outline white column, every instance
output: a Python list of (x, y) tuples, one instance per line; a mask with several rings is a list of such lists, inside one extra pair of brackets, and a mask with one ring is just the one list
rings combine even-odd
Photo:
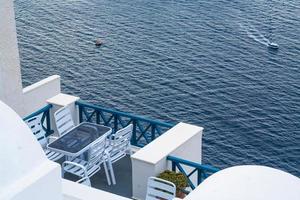
[(0, 62), (0, 99), (14, 109), (18, 114), (23, 115), (23, 109), (22, 86), (21, 77), (20, 64), (17, 40), (16, 29), (15, 17), (14, 13), (13, 0), (0, 0)]
[[(167, 169), (171, 169), (170, 162), (167, 162), (166, 157), (169, 155), (179, 157), (183, 159), (189, 160), (194, 162), (201, 163), (202, 153), (202, 139), (203, 129), (204, 128), (184, 123), (180, 123), (175, 126), (147, 145), (131, 156), (132, 164), (132, 174), (133, 196), (136, 199), (144, 199), (146, 195), (148, 177), (152, 176), (156, 176), (160, 173)], [(183, 167), (188, 173), (192, 170), (188, 167)], [(195, 183), (196, 179), (192, 177), (192, 181)]]
[[(68, 107), (70, 110), (73, 120), (76, 126), (79, 122), (78, 115), (78, 111), (76, 108), (75, 102), (81, 98), (74, 96), (61, 93), (49, 99), (47, 99), (47, 103), (50, 104), (54, 105), (53, 106), (51, 110), (51, 116), (54, 116), (54, 113), (59, 109), (63, 107)], [(54, 118), (51, 117), (51, 122), (53, 130), (54, 130), (56, 135), (59, 135), (57, 129), (56, 124)], [(55, 127), (54, 125), (55, 123)]]

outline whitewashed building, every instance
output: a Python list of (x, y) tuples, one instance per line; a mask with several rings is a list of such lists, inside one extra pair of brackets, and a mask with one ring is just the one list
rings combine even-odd
[[(35, 137), (22, 119), (47, 105), (52, 105), (49, 115), (49, 123), (54, 124), (53, 117), (53, 111), (68, 105), (71, 110), (73, 119), (77, 124), (81, 120), (76, 102), (81, 98), (61, 93), (60, 82), (60, 76), (54, 75), (24, 88), (22, 86), (14, 10), (12, 0), (0, 0), (0, 122), (0, 200), (38, 200), (42, 199), (47, 200), (85, 200), (101, 199), (105, 200), (122, 199), (129, 198), (67, 180), (61, 177), (61, 166), (57, 163), (48, 160)], [(222, 170), (208, 177), (198, 186), (197, 181), (197, 174), (190, 176), (190, 180), (196, 188), (184, 198), (190, 200), (206, 199), (211, 200), (237, 200), (244, 199), (259, 200), (265, 199), (280, 200), (284, 199), (293, 200), (300, 200), (300, 179), (292, 175), (282, 171), (262, 166), (238, 166)], [(189, 163), (196, 163), (201, 164), (202, 152), (202, 142), (203, 128), (185, 123), (178, 123), (151, 142), (145, 146), (133, 147), (134, 154), (130, 156), (132, 175), (132, 199), (144, 199), (146, 194), (147, 182), (148, 177), (155, 176), (164, 170), (172, 168), (172, 163), (168, 155), (185, 160)], [(183, 167), (188, 173), (195, 169), (191, 165)]]

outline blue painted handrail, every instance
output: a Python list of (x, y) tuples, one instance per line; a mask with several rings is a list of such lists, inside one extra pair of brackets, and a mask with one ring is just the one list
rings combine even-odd
[[(187, 177), (188, 183), (191, 188), (191, 189), (195, 189), (195, 187), (196, 187), (192, 181), (191, 182), (190, 176), (196, 172), (197, 172), (197, 185), (198, 185), (206, 178), (210, 175), (214, 173), (219, 171), (219, 169), (209, 165), (204, 165), (187, 160), (180, 158), (172, 156), (167, 156), (167, 160), (171, 161), (172, 163), (172, 171), (176, 171), (176, 168)], [(184, 170), (182, 165), (188, 166), (193, 168), (193, 170), (189, 173), (188, 173)]]
[(114, 131), (118, 131), (117, 130), (126, 126), (131, 123), (133, 124), (133, 133), (131, 141), (131, 144), (140, 147), (142, 147), (149, 143), (159, 136), (165, 131), (173, 127), (174, 124), (167, 123), (145, 118), (140, 116), (138, 116), (128, 113), (106, 108), (104, 107), (98, 106), (81, 101), (77, 101), (76, 104), (78, 106), (79, 114), (79, 121), (81, 122), (86, 121), (90, 122), (94, 122), (98, 124), (103, 124), (103, 125), (112, 127)]
[[(41, 122), (43, 128), (46, 132), (46, 136), (50, 135), (54, 132), (51, 128), (50, 115), (50, 109), (53, 107), (51, 106), (53, 105), (49, 104), (44, 107), (27, 116), (24, 118), (22, 119), (25, 121), (33, 117), (40, 115), (42, 115)], [(46, 128), (44, 125), (46, 122)]]

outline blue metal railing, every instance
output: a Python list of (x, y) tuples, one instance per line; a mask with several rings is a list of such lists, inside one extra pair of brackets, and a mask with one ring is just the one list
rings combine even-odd
[[(195, 189), (196, 186), (195, 185), (190, 178), (193, 174), (197, 172), (197, 185), (198, 185), (205, 179), (210, 175), (220, 170), (212, 166), (206, 165), (201, 165), (201, 164), (186, 160), (176, 157), (172, 156), (168, 156), (167, 159), (168, 160), (172, 162), (172, 171), (176, 171), (176, 168), (187, 177), (187, 179), (188, 183), (192, 190)], [(193, 168), (193, 170), (189, 173), (188, 173), (184, 170), (182, 165), (184, 165)]]
[(42, 115), (41, 119), (41, 123), (43, 128), (46, 132), (46, 136), (50, 135), (54, 132), (51, 127), (50, 116), (50, 110), (52, 107), (51, 103), (50, 105), (49, 103), (48, 105), (29, 115), (22, 119), (25, 121), (33, 117), (40, 115)]
[(119, 111), (98, 106), (81, 101), (77, 101), (76, 104), (78, 106), (79, 114), (79, 122), (87, 121), (90, 122), (94, 122), (98, 124), (103, 124), (103, 125), (112, 127), (114, 131), (118, 131), (117, 130), (126, 126), (131, 123), (133, 124), (133, 133), (131, 141), (131, 144), (140, 147), (142, 147), (149, 143), (166, 131), (174, 126), (174, 124), (166, 123), (154, 120), (149, 119), (131, 114)]

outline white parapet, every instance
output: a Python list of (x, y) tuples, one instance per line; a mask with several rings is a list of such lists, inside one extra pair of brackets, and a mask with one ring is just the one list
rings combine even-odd
[(29, 173), (25, 174), (21, 179), (15, 180), (12, 184), (8, 186), (3, 188), (4, 192), (0, 193), (0, 200), (42, 200), (40, 199), (47, 200), (63, 200), (61, 181), (61, 170), (60, 165), (49, 160), (45, 160), (43, 163), (33, 168)]
[[(76, 108), (75, 102), (81, 98), (74, 96), (66, 94), (60, 93), (50, 98), (45, 101), (49, 104), (52, 104), (51, 115), (52, 116), (54, 116), (54, 113), (59, 109), (63, 107), (67, 107), (69, 108), (75, 125), (78, 124), (79, 121), (78, 116), (78, 111)], [(54, 126), (52, 127), (55, 133), (57, 134), (57, 128), (58, 127)], [(56, 124), (54, 120), (55, 119), (51, 117), (51, 124)]]
[(23, 89), (23, 93), (24, 111), (24, 116), (26, 116), (41, 108), (46, 105), (46, 100), (50, 98), (59, 94), (61, 90), (60, 85), (60, 76), (56, 75), (54, 75), (33, 84)]
[(176, 156), (185, 159), (195, 162), (201, 163), (202, 149), (202, 137), (203, 129), (204, 128), (184, 123), (179, 123), (149, 144), (142, 148), (137, 152), (131, 156), (132, 162), (132, 175), (133, 193), (133, 197), (137, 199), (144, 199), (146, 194), (147, 182), (148, 177), (157, 175), (161, 172), (165, 170), (170, 168), (166, 159), (168, 155)]
[(62, 181), (62, 185), (63, 199), (66, 200), (129, 200), (131, 199), (127, 198), (114, 194), (101, 190), (90, 187), (80, 184), (63, 179)]

